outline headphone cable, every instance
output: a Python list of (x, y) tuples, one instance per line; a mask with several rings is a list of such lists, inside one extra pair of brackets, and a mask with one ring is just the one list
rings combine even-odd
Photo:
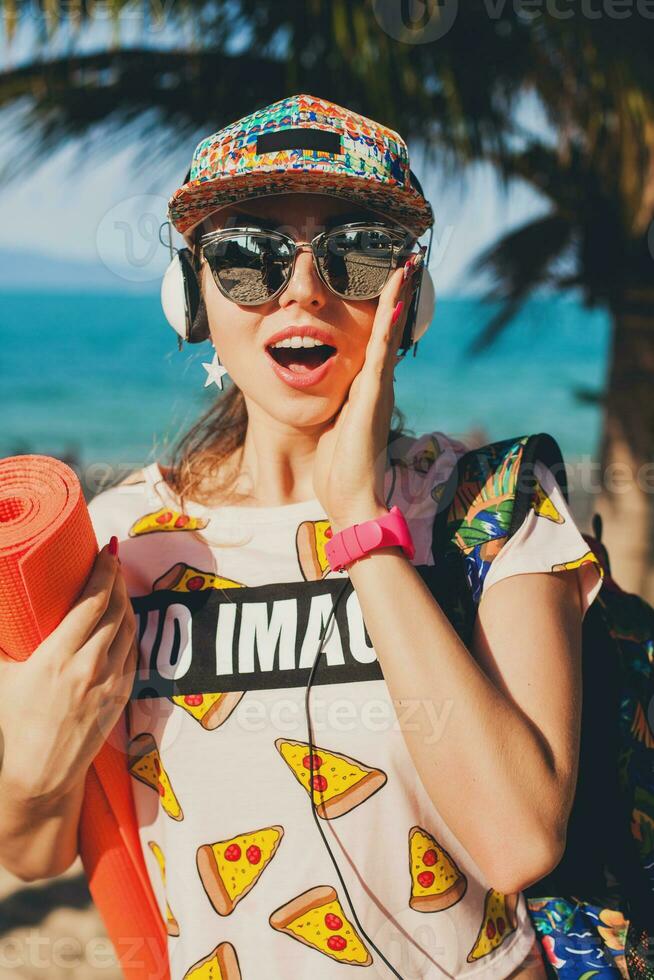
[[(338, 594), (320, 635), (318, 648), (307, 683), (305, 698), (305, 709), (308, 733), (309, 751), (310, 786), (309, 796), (312, 815), (336, 871), (350, 908), (351, 913), (361, 933), (381, 958), (398, 980), (404, 980), (369, 936), (363, 928), (355, 910), (354, 905), (337, 862), (325, 835), (320, 819), (317, 813), (314, 798), (314, 751), (313, 732), (309, 708), (310, 692), (319, 660), (322, 653), (324, 640), (337, 606), (351, 580), (347, 576)], [(391, 466), (392, 478), (391, 487), (387, 496), (386, 505), (388, 507), (392, 498), (395, 482), (395, 468)], [(387, 457), (390, 464), (390, 455), (387, 447)]]
[(324, 639), (338, 603), (351, 581), (347, 577), (337, 596), (321, 633), (318, 650), (314, 660), (307, 684), (305, 699), (305, 707), (309, 740), (310, 800), (312, 813), (314, 820), (329, 854), (348, 902), (353, 917), (361, 933), (378, 954), (398, 980), (404, 980), (364, 930), (357, 915), (350, 895), (339, 867), (323, 830), (316, 809), (314, 798), (314, 747), (312, 727), (309, 708), (309, 695), (316, 669), (322, 652)]

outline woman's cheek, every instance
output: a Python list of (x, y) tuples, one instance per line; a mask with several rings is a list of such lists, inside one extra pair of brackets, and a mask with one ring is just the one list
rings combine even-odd
[(221, 361), (226, 367), (231, 378), (242, 390), (249, 391), (254, 383), (259, 383), (263, 372), (269, 369), (265, 361), (265, 352), (258, 350), (253, 346), (249, 351), (246, 345), (235, 340), (233, 343), (223, 343), (222, 347), (216, 347)]

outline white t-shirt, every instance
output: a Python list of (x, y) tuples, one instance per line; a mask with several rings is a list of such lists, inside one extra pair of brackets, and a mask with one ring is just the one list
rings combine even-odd
[[(330, 572), (324, 553), (326, 518), (318, 499), (276, 507), (207, 507), (191, 502), (182, 516), (157, 463), (151, 463), (133, 482), (106, 490), (91, 501), (90, 514), (101, 546), (115, 533), (119, 538), (122, 567), (139, 626), (140, 661), (135, 693), (155, 695), (132, 700), (128, 711), (129, 767), (144, 859), (167, 927), (171, 980), (306, 980), (333, 980), (365, 966), (364, 977), (392, 977), (375, 945), (403, 978), (468, 977), (502, 980), (526, 958), (534, 937), (523, 894), (506, 895), (494, 890), (427, 795), (412, 762), (395, 709), (346, 571)], [(385, 485), (385, 503), (402, 508), (416, 545), (414, 566), (432, 565), (431, 528), (440, 490), (465, 445), (436, 431), (394, 443)], [(485, 589), (510, 574), (544, 570), (580, 559), (588, 550), (551, 472), (539, 464), (536, 472), (548, 500), (546, 508), (530, 509), (522, 525), (498, 555), (481, 585)], [(347, 589), (336, 608), (310, 692), (314, 755), (310, 758), (305, 710), (306, 686), (323, 626), (344, 583)], [(602, 584), (595, 564), (582, 564), (577, 574), (586, 610)], [(310, 779), (320, 817), (311, 812)], [(337, 862), (342, 882), (328, 852), (323, 833)]]

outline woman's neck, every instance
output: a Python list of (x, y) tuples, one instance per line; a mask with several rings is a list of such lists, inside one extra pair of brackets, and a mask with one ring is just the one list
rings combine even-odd
[(282, 506), (316, 498), (313, 483), (313, 467), (317, 443), (324, 426), (313, 426), (301, 429), (273, 420), (261, 420), (255, 411), (254, 417), (250, 414), (244, 443), (235, 467), (233, 489), (245, 504), (256, 506)]

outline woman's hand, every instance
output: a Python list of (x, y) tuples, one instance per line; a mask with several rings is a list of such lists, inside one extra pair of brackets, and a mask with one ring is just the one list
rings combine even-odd
[(61, 622), (25, 662), (0, 661), (0, 682), (2, 701), (0, 708), (0, 732), (4, 750), (0, 775), (0, 784), (18, 800), (48, 803), (65, 795), (84, 777), (89, 766), (111, 732), (129, 698), (137, 664), (136, 623), (119, 562), (106, 545), (98, 555), (82, 594)]
[[(335, 533), (346, 526), (388, 513), (384, 503), (384, 478), (387, 461), (387, 443), (394, 403), (393, 371), (399, 359), (396, 353), (401, 341), (407, 313), (419, 278), (414, 273), (424, 258), (424, 248), (411, 258), (406, 281), (403, 266), (395, 270), (380, 295), (362, 369), (353, 379), (346, 399), (330, 425), (321, 436), (315, 454), (313, 477), (314, 492), (322, 504)], [(393, 324), (393, 315), (399, 302), (403, 303)]]

